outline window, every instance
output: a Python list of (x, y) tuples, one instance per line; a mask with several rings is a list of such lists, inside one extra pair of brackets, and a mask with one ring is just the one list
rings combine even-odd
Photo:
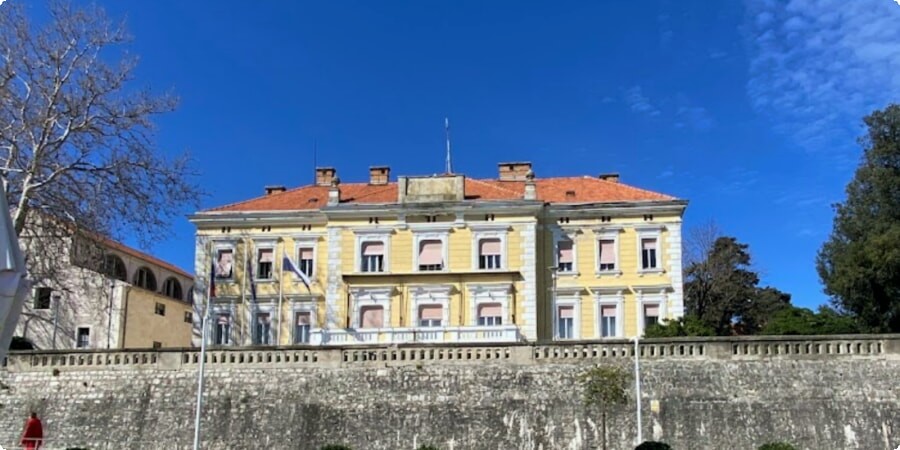
[(152, 291), (156, 291), (157, 287), (157, 283), (155, 277), (153, 273), (149, 268), (145, 267), (141, 267), (136, 271), (134, 279), (134, 284), (139, 287)]
[(263, 248), (257, 250), (257, 279), (266, 280), (272, 278), (273, 272), (274, 252), (274, 248)]
[(231, 315), (226, 313), (227, 314), (217, 314), (216, 319), (213, 338), (214, 338), (214, 345), (231, 345)]
[(501, 269), (501, 251), (502, 243), (499, 238), (488, 238), (479, 240), (479, 269)]
[(156, 302), (155, 307), (155, 313), (156, 315), (165, 316), (166, 306), (165, 304)]
[(558, 271), (562, 273), (570, 273), (574, 271), (574, 243), (570, 240), (562, 240), (557, 242)]
[(617, 323), (616, 325), (617, 307), (614, 305), (600, 305), (600, 333), (601, 337), (613, 337), (617, 335)]
[(498, 303), (487, 303), (479, 305), (477, 315), (478, 313), (478, 326), (497, 326), (502, 325), (502, 306)]
[(444, 266), (443, 261), (443, 245), (441, 240), (422, 240), (419, 245), (418, 269), (421, 271), (438, 271), (443, 270)]
[(307, 311), (295, 312), (295, 321), (294, 344), (305, 344), (309, 342), (311, 327), (311, 313)]
[(361, 249), (362, 258), (361, 259), (361, 272), (384, 272), (384, 243), (380, 241), (363, 242)]
[(298, 262), (299, 266), (298, 269), (312, 279), (313, 274), (314, 262), (314, 249), (311, 247), (303, 247), (298, 249)]
[(598, 266), (599, 271), (612, 271), (616, 269), (616, 244), (614, 239), (601, 239), (599, 242), (599, 268)]
[(574, 338), (574, 306), (568, 305), (558, 307), (557, 324), (557, 334), (559, 339), (570, 339)]
[(88, 348), (90, 345), (90, 329), (87, 327), (77, 327), (76, 342), (76, 348)]
[(153, 341), (152, 346), (153, 349), (158, 349), (162, 348), (162, 343), (157, 341)]
[(658, 269), (657, 260), (657, 238), (641, 238), (641, 251), (642, 269), (648, 270), (649, 269)]
[(234, 250), (230, 248), (216, 249), (216, 258), (215, 277), (218, 279), (231, 279), (233, 275), (234, 257)]
[(175, 299), (179, 300), (183, 300), (183, 294), (181, 286), (177, 279), (170, 277), (165, 280), (163, 288), (163, 292), (165, 296)]
[(419, 326), (424, 327), (439, 327), (442, 325), (443, 311), (442, 305), (424, 305), (419, 308)]
[(115, 255), (110, 254), (105, 256), (103, 271), (106, 275), (121, 281), (127, 281), (127, 273), (125, 265), (121, 258)]
[(254, 333), (253, 337), (255, 345), (272, 345), (272, 333), (271, 314), (268, 312), (257, 312), (255, 316), (254, 327)]
[(382, 306), (365, 306), (360, 308), (360, 328), (366, 329), (377, 328), (383, 328), (384, 310)]
[(193, 322), (193, 315), (191, 311), (186, 311), (184, 314), (184, 322), (187, 323), (192, 324)]
[(45, 309), (49, 309), (51, 306), (52, 289), (47, 287), (39, 287), (35, 289), (34, 298), (34, 303), (33, 308), (37, 310)]
[(644, 305), (644, 329), (654, 324), (659, 323), (659, 305), (654, 304), (650, 305)]

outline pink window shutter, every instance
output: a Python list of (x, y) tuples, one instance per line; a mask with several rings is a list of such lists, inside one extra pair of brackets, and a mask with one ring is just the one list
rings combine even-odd
[(560, 306), (558, 310), (559, 319), (560, 318), (573, 318), (574, 316), (574, 307), (572, 306)]
[(615, 252), (615, 241), (611, 240), (600, 240), (600, 264), (615, 264), (616, 257)]
[(313, 259), (313, 249), (311, 248), (301, 248), (299, 251), (299, 259), (302, 260), (309, 260)]
[(485, 256), (490, 255), (501, 255), (501, 239), (484, 239), (480, 241), (480, 254)]
[(443, 316), (443, 307), (440, 305), (424, 305), (420, 307), (420, 318), (424, 320), (442, 320)]
[(217, 322), (220, 324), (229, 324), (230, 322), (230, 316), (228, 315), (219, 315)]
[(367, 242), (362, 244), (362, 252), (364, 256), (375, 256), (384, 254), (384, 244), (381, 242)]
[(419, 265), (441, 265), (443, 261), (442, 249), (442, 245), (441, 241), (423, 241), (420, 245)]
[(659, 316), (659, 306), (657, 305), (647, 305), (644, 307), (645, 315), (646, 316), (660, 317)]
[(383, 328), (383, 308), (379, 306), (371, 306), (369, 307), (363, 307), (361, 317), (361, 328)]
[(603, 305), (605, 306), (601, 306), (601, 316), (604, 317), (615, 317), (616, 315), (616, 306), (608, 305)]
[(558, 243), (559, 255), (559, 263), (572, 263), (574, 259), (573, 245), (572, 241), (561, 241)]
[(259, 313), (261, 314), (257, 314), (257, 322), (261, 324), (266, 324), (270, 322), (270, 315), (267, 313)]
[(498, 317), (502, 316), (502, 308), (500, 304), (494, 303), (489, 304), (483, 304), (479, 306), (478, 311), (478, 317)]
[(274, 261), (274, 249), (260, 249), (259, 252), (259, 262), (264, 263), (269, 263)]
[(301, 313), (297, 313), (297, 324), (300, 325), (309, 325), (311, 324), (311, 320), (310, 313), (308, 312), (299, 312)]
[(652, 250), (656, 249), (657, 244), (657, 240), (654, 238), (646, 238), (641, 241), (642, 245), (642, 249), (647, 250)]

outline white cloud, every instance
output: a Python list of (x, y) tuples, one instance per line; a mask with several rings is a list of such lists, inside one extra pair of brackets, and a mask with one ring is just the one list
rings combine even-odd
[(642, 88), (639, 86), (634, 86), (624, 91), (624, 100), (628, 106), (633, 112), (650, 116), (657, 116), (661, 114), (660, 110), (653, 104), (647, 96), (643, 94)]
[(900, 9), (889, 0), (793, 0), (789, 1), (747, 0), (750, 53), (750, 78), (746, 90), (755, 109), (774, 120), (778, 130), (791, 136), (808, 151), (831, 154), (843, 164), (856, 160), (846, 155), (857, 151), (855, 138), (862, 133), (861, 118), (873, 110), (900, 100)]

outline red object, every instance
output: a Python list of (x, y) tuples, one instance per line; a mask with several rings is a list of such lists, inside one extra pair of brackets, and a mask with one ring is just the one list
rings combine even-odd
[(43, 430), (41, 421), (36, 417), (30, 417), (26, 422), (24, 432), (21, 441), (22, 446), (27, 450), (35, 450), (40, 448), (43, 440)]

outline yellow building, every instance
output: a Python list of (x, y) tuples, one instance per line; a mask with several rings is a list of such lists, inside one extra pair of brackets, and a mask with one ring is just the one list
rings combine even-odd
[[(199, 212), (190, 218), (197, 227), (196, 256), (197, 290), (205, 286), (214, 272), (216, 294), (212, 300), (210, 342), (215, 345), (353, 344), (357, 343), (538, 341), (635, 336), (650, 322), (683, 316), (681, 245), (681, 221), (687, 201), (621, 184), (616, 174), (587, 177), (535, 178), (530, 163), (500, 163), (498, 179), (478, 180), (455, 174), (400, 178), (392, 183), (388, 167), (371, 167), (369, 183), (340, 183), (333, 168), (317, 168), (315, 184), (289, 190), (271, 185), (261, 197)], [(290, 267), (310, 278), (309, 287)]]

